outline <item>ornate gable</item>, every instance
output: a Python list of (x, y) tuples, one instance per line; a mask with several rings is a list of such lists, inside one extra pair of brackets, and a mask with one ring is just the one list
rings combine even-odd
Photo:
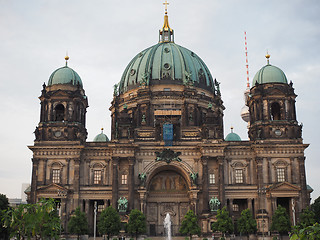
[(48, 197), (53, 198), (63, 198), (67, 196), (69, 190), (57, 184), (53, 183), (52, 184), (45, 186), (41, 187), (36, 191), (38, 191), (38, 195), (39, 197), (43, 197), (48, 198)]
[(269, 196), (276, 197), (298, 197), (301, 190), (300, 187), (297, 186), (293, 184), (287, 182), (284, 182), (280, 183), (276, 183), (270, 186), (267, 192), (268, 195), (269, 193)]

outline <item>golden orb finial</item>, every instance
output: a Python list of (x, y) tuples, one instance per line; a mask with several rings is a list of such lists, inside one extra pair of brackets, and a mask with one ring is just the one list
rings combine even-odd
[(104, 128), (101, 128), (101, 132), (103, 133)]
[(267, 54), (265, 56), (267, 60), (267, 64), (269, 65), (269, 61), (270, 55), (267, 50)]
[(69, 59), (68, 53), (67, 52), (65, 58), (66, 62), (66, 66), (67, 66), (67, 62)]
[(231, 126), (231, 131), (233, 134), (233, 126)]

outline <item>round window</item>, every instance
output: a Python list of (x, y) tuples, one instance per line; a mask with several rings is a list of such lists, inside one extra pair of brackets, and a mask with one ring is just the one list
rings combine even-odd
[(165, 63), (164, 66), (165, 69), (170, 69), (170, 64), (169, 63)]

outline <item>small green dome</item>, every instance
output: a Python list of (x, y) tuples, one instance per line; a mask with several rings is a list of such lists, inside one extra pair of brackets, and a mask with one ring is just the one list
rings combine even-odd
[(225, 141), (241, 141), (241, 139), (239, 135), (233, 132), (233, 128), (231, 128), (231, 133), (230, 133), (226, 136)]
[(103, 132), (103, 129), (101, 129), (101, 133), (96, 136), (93, 141), (96, 142), (108, 142), (109, 140), (107, 136), (107, 134), (106, 136)]
[(286, 76), (283, 71), (279, 68), (275, 66), (268, 64), (267, 65), (261, 68), (255, 75), (253, 79), (252, 86), (255, 86), (256, 83), (260, 84), (269, 83), (283, 83), (288, 84)]
[(123, 93), (131, 89), (139, 87), (142, 84), (150, 86), (150, 85), (171, 84), (177, 84), (181, 85), (191, 81), (193, 85), (197, 87), (206, 89), (212, 92), (214, 91), (214, 86), (212, 77), (210, 71), (200, 57), (193, 52), (172, 42), (161, 42), (144, 50), (135, 56), (127, 66), (122, 76), (119, 86), (119, 92)]
[(75, 86), (79, 85), (82, 87), (83, 87), (81, 79), (79, 75), (71, 68), (70, 69), (67, 65), (65, 66), (60, 68), (54, 71), (51, 75), (48, 82), (48, 86), (54, 85), (57, 84), (68, 84), (75, 85)]

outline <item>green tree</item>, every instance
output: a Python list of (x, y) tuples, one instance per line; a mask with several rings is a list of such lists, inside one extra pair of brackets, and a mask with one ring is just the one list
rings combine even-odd
[(304, 209), (301, 214), (300, 216), (300, 220), (299, 227), (300, 229), (305, 228), (309, 226), (311, 226), (315, 224), (316, 222), (315, 217), (315, 213), (312, 211), (311, 211), (309, 207), (305, 209)]
[(311, 209), (315, 214), (316, 222), (320, 223), (320, 196), (313, 202), (315, 203), (311, 204)]
[(132, 209), (129, 216), (129, 221), (127, 226), (127, 230), (131, 235), (135, 235), (135, 236), (137, 240), (137, 236), (140, 234), (146, 233), (147, 228), (146, 225), (146, 219), (144, 214), (140, 211), (136, 209)]
[(9, 237), (9, 233), (8, 228), (4, 226), (4, 220), (3, 220), (5, 212), (9, 207), (9, 203), (8, 199), (5, 194), (0, 194), (0, 239), (8, 239)]
[(5, 220), (5, 225), (9, 227), (10, 237), (13, 237), (19, 239), (29, 238), (33, 237), (43, 239), (58, 239), (60, 232), (61, 225), (59, 217), (56, 210), (56, 205), (53, 199), (46, 200), (42, 199), (39, 203), (35, 204), (30, 204), (20, 205), (18, 208), (6, 210), (4, 218)]
[(291, 227), (290, 220), (287, 212), (285, 208), (279, 205), (277, 209), (272, 217), (272, 222), (270, 230), (273, 231), (278, 231), (280, 235), (280, 239), (283, 234), (286, 234), (290, 231)]
[(69, 233), (76, 234), (77, 234), (77, 238), (78, 240), (80, 239), (80, 235), (83, 235), (88, 233), (88, 223), (87, 218), (85, 213), (80, 211), (80, 207), (76, 208), (74, 216), (72, 216), (68, 223), (68, 229)]
[(190, 240), (192, 239), (192, 235), (198, 235), (198, 237), (201, 233), (201, 230), (199, 224), (198, 226), (198, 221), (197, 217), (192, 210), (189, 210), (184, 217), (181, 226), (179, 230), (180, 233), (191, 236), (190, 237)]
[(241, 216), (238, 220), (237, 225), (238, 223), (238, 230), (243, 234), (247, 234), (249, 239), (249, 234), (254, 233), (257, 231), (257, 225), (256, 221), (253, 217), (251, 212), (250, 209), (246, 209), (241, 212)]
[(222, 207), (224, 208), (218, 210), (217, 215), (216, 214), (217, 221), (212, 223), (211, 228), (214, 232), (217, 231), (218, 231), (224, 234), (225, 237), (225, 233), (229, 233), (233, 232), (233, 225), (231, 217), (229, 217), (229, 213), (226, 209), (226, 207)]
[(299, 229), (295, 229), (290, 236), (290, 240), (316, 240), (320, 239), (320, 225), (317, 223), (315, 223), (315, 224), (311, 226), (307, 226), (306, 228)]
[(98, 229), (101, 234), (107, 235), (107, 239), (109, 240), (110, 238), (110, 236), (118, 234), (121, 229), (121, 224), (120, 217), (117, 211), (111, 206), (109, 206), (109, 207), (103, 210), (100, 215), (98, 225)]

